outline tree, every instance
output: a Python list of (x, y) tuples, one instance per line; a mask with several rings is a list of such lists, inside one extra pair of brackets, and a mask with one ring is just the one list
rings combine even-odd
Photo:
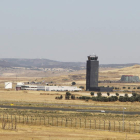
[(72, 82), (72, 85), (76, 85), (76, 82)]
[(102, 95), (101, 91), (100, 93), (99, 91), (97, 94), (98, 97), (101, 97)]
[(71, 93), (70, 92), (66, 92), (65, 99), (69, 100), (70, 98)]
[(70, 92), (66, 92), (66, 95), (69, 96), (72, 94)]
[(75, 95), (71, 95), (71, 99), (75, 100)]
[(94, 96), (94, 92), (89, 93), (92, 95), (90, 96)]
[(124, 90), (126, 87), (123, 87)]
[(108, 91), (107, 95), (110, 96), (110, 93)]
[(132, 96), (136, 97), (137, 95), (138, 94), (134, 92), (133, 91)]
[(84, 89), (84, 86), (80, 86), (79, 88)]
[(129, 94), (125, 93), (125, 97), (128, 97), (128, 95)]
[(130, 87), (127, 88), (130, 89)]
[(119, 93), (116, 93), (116, 96), (119, 96)]
[(60, 98), (61, 99), (64, 97), (61, 95)]

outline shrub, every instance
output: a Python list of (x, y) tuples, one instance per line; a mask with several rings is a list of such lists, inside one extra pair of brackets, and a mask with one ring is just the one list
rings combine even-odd
[(80, 86), (79, 88), (84, 89), (84, 86)]
[(101, 97), (102, 95), (101, 91), (100, 93), (99, 91), (97, 94), (98, 97)]
[(94, 96), (94, 92), (89, 93), (92, 95), (90, 96)]
[(107, 95), (110, 96), (110, 93), (108, 91)]
[(76, 82), (72, 82), (72, 85), (76, 85)]
[(132, 96), (136, 97), (134, 96), (137, 96), (137, 93), (133, 92), (132, 95)]
[(67, 91), (66, 94), (68, 96), (72, 95), (71, 94), (71, 93)]
[(119, 96), (119, 93), (116, 93), (116, 96)]
[(125, 97), (128, 97), (128, 95), (129, 94), (125, 93)]

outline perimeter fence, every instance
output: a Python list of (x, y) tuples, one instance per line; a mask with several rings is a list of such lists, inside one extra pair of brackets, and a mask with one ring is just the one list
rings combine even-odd
[(140, 133), (140, 122), (138, 121), (133, 122), (129, 121), (118, 121), (108, 120), (104, 120), (98, 119), (100, 120), (95, 119), (81, 118), (77, 118), (59, 117), (42, 116), (28, 115), (16, 115), (2, 114), (4, 115), (0, 115), (0, 121), (2, 124), (2, 128), (4, 129), (8, 128), (11, 129), (15, 129), (17, 128), (17, 124), (37, 125), (53, 126), (62, 127), (76, 128), (80, 128), (96, 130), (108, 131), (123, 132), (136, 133)]

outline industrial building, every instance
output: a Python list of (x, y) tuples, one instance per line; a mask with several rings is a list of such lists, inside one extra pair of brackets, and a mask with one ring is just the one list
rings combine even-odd
[(44, 91), (80, 91), (83, 89), (79, 88), (75, 87), (77, 86), (44, 86), (30, 85), (17, 85), (16, 88), (16, 90), (29, 90)]
[(140, 80), (138, 76), (128, 75), (122, 75), (121, 80), (119, 81), (124, 82), (140, 82)]
[(94, 55), (91, 55), (89, 56), (88, 57), (86, 71), (86, 90), (89, 91), (98, 91), (109, 92), (113, 91), (113, 88), (105, 87), (98, 87), (98, 81), (99, 65), (98, 56)]

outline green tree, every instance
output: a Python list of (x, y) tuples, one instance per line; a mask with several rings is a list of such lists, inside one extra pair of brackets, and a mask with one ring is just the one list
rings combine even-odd
[(72, 85), (76, 85), (76, 82), (72, 82)]
[(101, 97), (102, 95), (101, 91), (100, 93), (99, 91), (97, 94), (98, 97)]
[(84, 89), (84, 86), (80, 86), (79, 88)]
[(108, 91), (107, 95), (110, 96), (110, 93)]
[(134, 92), (133, 91), (132, 96), (136, 97), (137, 95), (138, 94)]
[(125, 93), (125, 97), (128, 97), (128, 95), (129, 94)]
[(92, 95), (90, 96), (94, 96), (94, 92), (89, 93)]
[(119, 96), (119, 93), (116, 93), (116, 96)]

